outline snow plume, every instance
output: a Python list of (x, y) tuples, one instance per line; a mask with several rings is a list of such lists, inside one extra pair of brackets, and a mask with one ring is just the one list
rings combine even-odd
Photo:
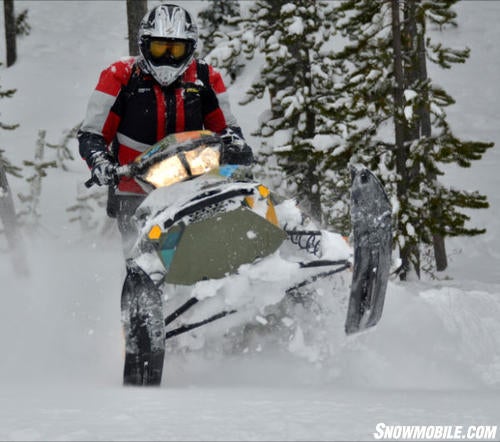
[[(361, 334), (345, 337), (344, 326), (350, 276), (348, 272), (311, 285), (306, 292), (293, 293), (287, 298), (283, 294), (287, 284), (277, 283), (276, 272), (282, 275), (290, 271), (268, 263), (243, 279), (234, 279), (222, 290), (222, 285), (209, 282), (203, 287), (199, 285), (194, 289), (212, 297), (211, 302), (186, 319), (187, 323), (199, 320), (215, 308), (231, 308), (242, 301), (241, 292), (245, 290), (261, 294), (260, 298), (254, 298), (241, 312), (208, 326), (201, 332), (179, 337), (171, 347), (172, 355), (176, 360), (180, 355), (196, 362), (199, 371), (209, 360), (224, 365), (228, 359), (233, 367), (247, 364), (260, 373), (253, 378), (250, 372), (243, 372), (240, 381), (262, 383), (261, 367), (283, 367), (273, 374), (269, 373), (266, 378), (285, 382), (282, 371), (286, 365), (287, 379), (292, 383), (383, 388), (420, 389), (455, 389), (500, 388), (500, 330), (496, 318), (500, 317), (500, 301), (495, 294), (447, 287), (438, 288), (420, 282), (403, 286), (394, 282), (390, 283), (383, 318), (376, 328)], [(231, 377), (235, 382), (239, 376), (230, 369)], [(288, 367), (291, 360), (296, 369)], [(214, 288), (218, 293), (218, 298), (214, 297)]]
[(401, 284), (391, 283), (389, 287), (383, 319), (375, 332), (353, 337), (344, 347), (336, 365), (336, 373), (339, 381), (358, 385), (412, 389), (428, 388), (435, 389), (468, 389), (500, 387), (498, 375), (500, 352), (498, 322), (490, 319), (499, 315), (500, 299), (494, 294), (478, 291), (473, 294), (468, 290), (446, 287), (439, 288), (421, 283)]
[[(27, 236), (28, 259), (30, 274), (24, 277), (12, 278), (11, 263), (7, 260), (0, 261), (0, 276), (5, 283), (1, 294), (5, 297), (0, 320), (0, 343), (7, 355), (0, 367), (0, 374), (12, 384), (34, 384), (47, 385), (71, 383), (77, 385), (107, 382), (118, 383), (115, 370), (120, 370), (122, 344), (119, 305), (120, 288), (124, 274), (124, 270), (119, 243), (101, 239), (99, 242), (77, 243), (67, 237), (63, 240), (42, 240)], [(103, 261), (94, 259), (96, 253), (102, 256)]]

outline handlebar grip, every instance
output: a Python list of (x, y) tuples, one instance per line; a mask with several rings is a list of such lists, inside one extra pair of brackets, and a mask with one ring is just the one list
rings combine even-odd
[[(119, 178), (126, 176), (130, 176), (131, 172), (131, 166), (129, 165), (125, 165), (123, 166), (119, 166), (114, 169), (114, 176), (115, 184), (117, 184), (119, 180)], [(84, 184), (86, 188), (89, 188), (96, 184), (96, 183), (93, 178), (89, 178)]]

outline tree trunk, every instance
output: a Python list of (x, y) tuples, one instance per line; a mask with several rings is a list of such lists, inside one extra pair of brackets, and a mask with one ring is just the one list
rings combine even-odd
[(4, 0), (4, 25), (5, 29), (6, 49), (6, 67), (12, 66), (15, 62), (17, 58), (16, 39), (16, 19), (14, 9), (14, 0)]
[[(407, 134), (404, 112), (404, 78), (402, 44), (401, 22), (400, 17), (400, 0), (391, 0), (393, 61), (394, 81), (395, 82), (393, 91), (394, 107), (395, 143), (396, 170), (399, 176), (397, 184), (397, 196), (403, 211), (407, 205), (407, 193), (409, 185), (409, 176), (406, 164), (406, 159), (408, 158), (406, 142)], [(407, 240), (404, 245), (400, 250), (401, 265), (400, 280), (406, 280), (411, 268), (412, 245)]]
[[(417, 34), (417, 50), (418, 64), (419, 80), (426, 85), (425, 90), (424, 104), (419, 109), (421, 125), (421, 136), (430, 138), (431, 134), (431, 127), (430, 108), (428, 92), (428, 77), (426, 63), (425, 38), (425, 14), (421, 10), (417, 17), (420, 31)], [(445, 240), (442, 234), (433, 232), (433, 243), (435, 262), (437, 271), (444, 271), (448, 266), (446, 253)], [(442, 217), (441, 210), (435, 209), (431, 216), (438, 222)], [(437, 180), (437, 176), (433, 175), (430, 180)]]
[[(324, 218), (321, 203), (321, 180), (318, 171), (318, 164), (313, 151), (308, 165), (307, 180), (310, 187), (308, 190), (309, 198), (311, 206), (311, 213), (316, 220), (322, 225), (325, 217)], [(312, 82), (311, 67), (311, 62), (307, 48), (304, 48), (301, 52), (305, 54), (302, 58), (301, 64), (302, 72), (301, 74), (307, 90), (309, 91), (309, 97), (314, 89)], [(306, 110), (306, 120), (305, 137), (312, 139), (316, 133), (316, 111), (312, 105), (309, 105)]]
[[(417, 51), (418, 44), (416, 14), (416, 4), (415, 0), (406, 0), (404, 3), (404, 16), (405, 20), (404, 29), (404, 41), (406, 45), (403, 59), (407, 61), (403, 68), (405, 80), (404, 83), (405, 89), (415, 89), (419, 80), (419, 63)], [(421, 138), (421, 118), (413, 118), (411, 122), (405, 119), (406, 130), (405, 141), (409, 147), (417, 140)], [(421, 190), (420, 174), (421, 162), (415, 159), (411, 167), (408, 171), (408, 184), (414, 190)], [(418, 277), (420, 277), (420, 255), (419, 242), (417, 241), (411, 244), (410, 248), (414, 263), (415, 270)], [(420, 229), (419, 221), (416, 221), (414, 227)], [(417, 216), (417, 220), (423, 220), (423, 216)]]
[(139, 49), (137, 39), (137, 34), (140, 22), (147, 12), (147, 0), (127, 0), (126, 4), (127, 6), (127, 17), (128, 31), (129, 51), (129, 55), (134, 56), (139, 54)]
[(2, 165), (0, 163), (0, 215), (5, 234), (6, 234), (8, 244), (10, 249), (13, 249), (15, 237), (16, 225), (16, 214), (10, 189), (5, 171)]
[[(405, 132), (403, 120), (404, 116), (404, 81), (402, 59), (401, 37), (399, 11), (399, 0), (391, 0), (392, 6), (392, 17), (393, 45), (394, 57), (393, 61), (394, 77), (395, 82), (393, 91), (394, 107), (395, 140), (396, 158), (396, 169), (401, 178), (406, 178), (406, 170), (405, 163), (406, 157), (405, 153), (404, 138)], [(398, 190), (398, 196), (404, 195), (401, 179)]]

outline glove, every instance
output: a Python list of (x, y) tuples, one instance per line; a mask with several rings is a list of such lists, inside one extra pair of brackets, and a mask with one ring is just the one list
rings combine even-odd
[(253, 155), (252, 150), (246, 142), (241, 134), (241, 130), (235, 130), (229, 127), (228, 126), (225, 130), (219, 133), (223, 145), (221, 161), (222, 164), (235, 164), (248, 165), (253, 162)]
[(91, 171), (92, 177), (92, 181), (100, 186), (103, 185), (115, 184), (117, 179), (116, 174), (116, 167), (114, 163), (110, 161), (109, 157), (105, 152), (101, 151), (96, 151), (91, 153), (89, 160), (92, 165)]
[(240, 146), (246, 144), (241, 132), (241, 129), (228, 127), (221, 132), (219, 134), (224, 145), (228, 146), (233, 144)]

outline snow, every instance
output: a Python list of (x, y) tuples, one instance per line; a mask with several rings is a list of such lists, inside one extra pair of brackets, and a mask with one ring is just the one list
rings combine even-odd
[(405, 106), (404, 108), (404, 112), (405, 118), (407, 121), (411, 121), (413, 117), (413, 106)]
[(332, 232), (323, 232), (321, 239), (322, 259), (338, 260), (347, 258), (351, 252), (351, 251), (346, 239), (340, 235)]
[(408, 89), (407, 88), (404, 92), (404, 96), (406, 101), (412, 101), (417, 95), (417, 94), (414, 90)]
[[(167, 357), (163, 386), (154, 390), (121, 387), (122, 353), (119, 300), (124, 270), (122, 252), (116, 228), (108, 226), (105, 235), (94, 232), (83, 233), (65, 210), (75, 202), (78, 187), (88, 178), (88, 170), (81, 160), (68, 161), (69, 172), (51, 168), (43, 181), (40, 208), (42, 228), (24, 235), (30, 268), (29, 276), (17, 274), (2, 247), (0, 258), (2, 306), (0, 310), (0, 347), (3, 351), (0, 367), (0, 440), (372, 440), (378, 424), (497, 425), (500, 420), (500, 232), (498, 178), (500, 155), (496, 147), (470, 169), (447, 168), (446, 180), (457, 187), (487, 193), (491, 209), (471, 212), (474, 225), (487, 226), (489, 232), (477, 238), (457, 238), (449, 241), (450, 268), (437, 279), (405, 283), (390, 281), (383, 318), (376, 330), (346, 339), (343, 332), (345, 300), (332, 297), (330, 287), (320, 286), (315, 299), (324, 311), (295, 310), (280, 321), (285, 330), (296, 330), (290, 341), (278, 342), (258, 333), (268, 326), (258, 304), (250, 311), (256, 333), (240, 352), (226, 352), (223, 347), (230, 338), (223, 336), (226, 325), (238, 320), (236, 316), (183, 336), (177, 343), (185, 351), (172, 351)], [(87, 101), (101, 70), (126, 54), (125, 4), (112, 1), (88, 2), (24, 1), (21, 8), (28, 8), (32, 34), (18, 42), (19, 60), (13, 68), (0, 67), (1, 88), (18, 88), (13, 98), (0, 100), (1, 122), (21, 124), (16, 131), (1, 131), (1, 147), (16, 165), (33, 158), (38, 130), (47, 130), (46, 141), (53, 142), (83, 118)], [(496, 25), (500, 2), (461, 2), (457, 7), (459, 28), (450, 30), (446, 37), (453, 46), (469, 46), (473, 52), (469, 61), (446, 72), (429, 72), (458, 102), (448, 110), (454, 129), (465, 138), (500, 142), (498, 97), (499, 29)], [(230, 89), (234, 112), (248, 135), (254, 130), (265, 103), (238, 106), (255, 74), (253, 65)], [(252, 269), (254, 276), (276, 282), (295, 270), (272, 260)], [(238, 302), (238, 293), (253, 283), (252, 274), (242, 280), (234, 279), (224, 298), (230, 305)], [(212, 280), (194, 288), (200, 295), (216, 297), (219, 286)], [(14, 195), (27, 192), (29, 186), (24, 180), (10, 178)], [(340, 291), (348, 285), (349, 274), (332, 281)], [(280, 207), (281, 213), (296, 221), (292, 207)], [(252, 287), (269, 297), (264, 283)], [(192, 1), (188, 7), (198, 11), (203, 2)], [(345, 246), (344, 240), (334, 236), (328, 239)]]
[(335, 145), (336, 137), (329, 135), (317, 134), (312, 138), (312, 143), (315, 149), (320, 152), (325, 151), (326, 151), (334, 145)]
[(288, 32), (292, 35), (296, 34), (297, 35), (302, 35), (304, 32), (304, 24), (301, 18), (299, 17), (294, 17), (293, 19), (293, 23), (288, 26)]

